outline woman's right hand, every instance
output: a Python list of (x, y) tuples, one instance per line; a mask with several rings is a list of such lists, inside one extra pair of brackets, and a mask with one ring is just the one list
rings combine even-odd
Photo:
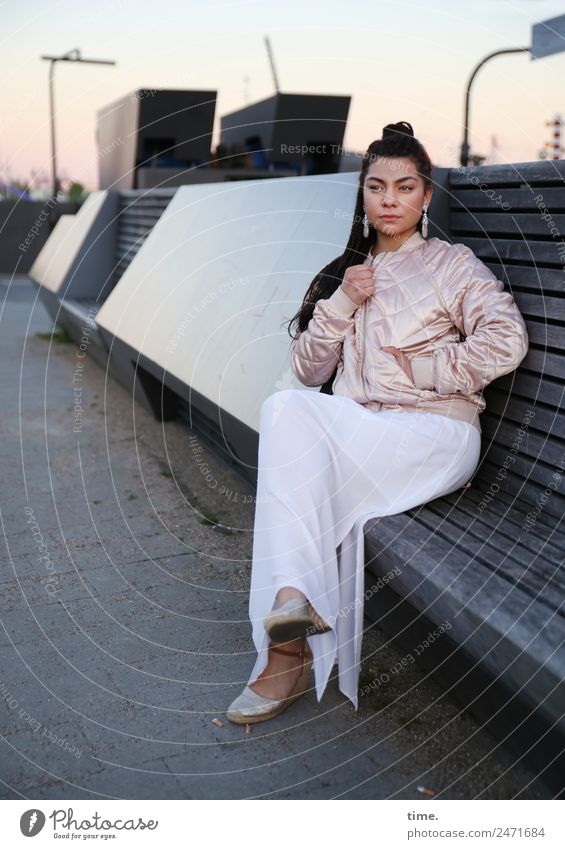
[(345, 294), (358, 305), (360, 305), (375, 292), (376, 286), (374, 280), (374, 271), (365, 263), (360, 265), (354, 265), (347, 268), (343, 279), (340, 285)]

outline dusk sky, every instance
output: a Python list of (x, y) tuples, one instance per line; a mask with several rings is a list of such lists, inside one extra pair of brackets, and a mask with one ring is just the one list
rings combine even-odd
[[(40, 54), (61, 54), (78, 47), (85, 58), (115, 59), (116, 67), (58, 63), (55, 83), (59, 172), (95, 190), (98, 184), (95, 120), (96, 110), (138, 88), (216, 89), (218, 93), (213, 146), (218, 142), (221, 115), (274, 94), (274, 87), (263, 36), (270, 36), (282, 92), (350, 95), (352, 99), (344, 146), (359, 151), (380, 135), (385, 123), (408, 120), (438, 166), (456, 165), (462, 136), (464, 86), (473, 66), (492, 50), (529, 46), (532, 24), (565, 13), (565, 3), (552, 0), (488, 0), (416, 2), (351, 0), (347, 2), (290, 0), (283, 2), (216, 0), (206, 3), (169, 0), (159, 3), (142, 0), (74, 0), (17, 2), (8, 0), (0, 5), (3, 77), (0, 122), (0, 163), (6, 179), (29, 179), (33, 168), (50, 177), (50, 139), (48, 101), (48, 63), (40, 60)], [(533, 61), (527, 53), (494, 58), (478, 73), (471, 108), (471, 150), (489, 156), (488, 161), (521, 162), (536, 160), (551, 131), (543, 122), (565, 112), (565, 53)]]

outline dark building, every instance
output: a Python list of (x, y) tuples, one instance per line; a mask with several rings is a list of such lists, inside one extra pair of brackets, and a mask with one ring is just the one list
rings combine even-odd
[(212, 90), (173, 90), (139, 89), (97, 111), (97, 137), (99, 168), (99, 188), (117, 190), (174, 188), (185, 184), (331, 173), (360, 169), (357, 155), (350, 161), (342, 147), (351, 98), (343, 96), (280, 93), (222, 117), (220, 142), (215, 150), (211, 150), (217, 92)]
[(344, 96), (277, 93), (271, 97), (221, 117), (221, 133), (220, 144), (222, 155), (230, 167), (235, 167), (238, 157), (246, 157), (252, 168), (291, 172), (300, 175), (338, 172), (343, 151), (343, 142), (351, 98)]
[(119, 190), (173, 186), (191, 182), (190, 173), (202, 166), (206, 169), (209, 162), (217, 93), (213, 90), (173, 90), (139, 89), (97, 111), (97, 138), (99, 165), (99, 185), (102, 190), (108, 188)]

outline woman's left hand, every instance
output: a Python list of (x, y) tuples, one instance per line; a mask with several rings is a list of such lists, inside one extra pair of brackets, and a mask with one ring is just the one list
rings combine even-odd
[(405, 352), (393, 346), (381, 347), (381, 350), (392, 353), (396, 357), (398, 365), (399, 365), (408, 377), (411, 382), (414, 382), (411, 366), (410, 359)]

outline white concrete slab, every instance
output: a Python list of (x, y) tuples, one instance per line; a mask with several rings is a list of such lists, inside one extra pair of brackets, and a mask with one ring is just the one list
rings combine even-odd
[(290, 337), (283, 323), (295, 314), (313, 277), (325, 264), (343, 252), (350, 231), (358, 176), (350, 173), (181, 187), (96, 316), (99, 325), (253, 428), (258, 429), (259, 408), (264, 397), (279, 388), (301, 386), (292, 373), (288, 359)]

